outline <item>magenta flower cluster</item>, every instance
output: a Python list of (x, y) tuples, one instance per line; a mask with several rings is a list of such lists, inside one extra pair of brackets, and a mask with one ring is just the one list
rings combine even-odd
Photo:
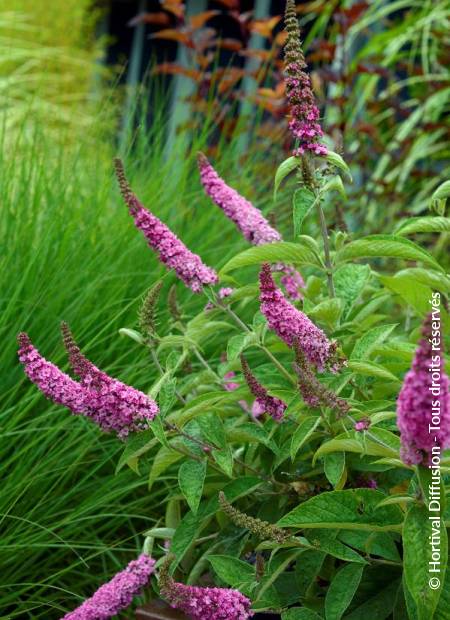
[(272, 276), (269, 264), (263, 264), (260, 276), (260, 306), (262, 314), (266, 317), (269, 327), (291, 348), (297, 340), (308, 361), (321, 371), (328, 367), (332, 370), (337, 370), (337, 366), (333, 359), (335, 351), (333, 344), (329, 341), (323, 331), (319, 328), (303, 313), (290, 304), (283, 294), (276, 286)]
[(281, 236), (269, 223), (264, 217), (259, 209), (255, 207), (235, 190), (226, 184), (223, 180), (217, 173), (206, 157), (201, 152), (198, 156), (198, 162), (201, 181), (207, 195), (209, 195), (215, 204), (220, 207), (227, 217), (235, 223), (237, 227), (248, 241), (255, 245), (267, 244), (281, 240)]
[(251, 371), (247, 362), (243, 355), (241, 355), (240, 359), (245, 380), (253, 396), (255, 396), (255, 400), (252, 409), (253, 417), (257, 417), (264, 412), (271, 416), (274, 420), (278, 422), (282, 419), (287, 406), (281, 399), (271, 396), (266, 389), (256, 378)]
[(19, 358), (29, 379), (37, 386), (44, 395), (55, 403), (66, 407), (76, 415), (84, 415), (98, 424), (103, 431), (116, 433), (119, 438), (124, 438), (131, 432), (143, 430), (159, 411), (156, 403), (143, 393), (105, 374), (84, 358), (84, 371), (79, 359), (74, 365), (76, 372), (82, 376), (82, 381), (78, 382), (74, 380), (56, 366), (45, 359), (33, 345), (28, 335), (22, 332), (19, 336)]
[(83, 604), (73, 611), (66, 614), (62, 620), (106, 620), (115, 616), (130, 605), (134, 596), (140, 594), (142, 589), (148, 582), (151, 575), (154, 572), (155, 560), (145, 554), (141, 554), (137, 560), (131, 561), (125, 569), (114, 576), (112, 580), (100, 587), (93, 596), (83, 602)]
[[(248, 241), (255, 245), (261, 245), (281, 241), (282, 237), (280, 233), (270, 225), (259, 209), (242, 196), (225, 182), (218, 174), (204, 154), (198, 153), (198, 162), (201, 181), (206, 193), (213, 201), (237, 227)], [(296, 300), (303, 298), (300, 291), (305, 285), (301, 275), (292, 267), (280, 263), (274, 267), (274, 271), (279, 271), (283, 273), (281, 282), (290, 298)]]
[(121, 160), (115, 160), (116, 171), (122, 194), (137, 227), (144, 235), (150, 247), (158, 253), (160, 261), (166, 265), (169, 269), (173, 269), (178, 277), (194, 292), (199, 293), (205, 285), (215, 285), (218, 281), (218, 277), (214, 269), (205, 265), (199, 256), (191, 252), (175, 234), (162, 222), (142, 205), (132, 192), (126, 179)]
[[(443, 369), (443, 359), (442, 352), (433, 350), (431, 341), (432, 319), (429, 315), (424, 322), (421, 339), (415, 354), (411, 369), (406, 375), (397, 400), (397, 422), (401, 435), (401, 458), (408, 465), (423, 463), (427, 466), (433, 446), (438, 446), (442, 449), (450, 447), (450, 403), (449, 380)], [(440, 419), (439, 429), (430, 431), (429, 426), (432, 422), (432, 411), (438, 411)], [(439, 375), (438, 387), (432, 390), (432, 370)]]
[(327, 154), (327, 147), (318, 141), (323, 136), (323, 132), (319, 122), (319, 112), (311, 86), (311, 79), (305, 71), (307, 66), (304, 57), (300, 41), (300, 32), (297, 19), (294, 0), (288, 0), (286, 5), (285, 24), (286, 22), (287, 39), (285, 47), (285, 64), (286, 92), (290, 115), (289, 128), (294, 138), (300, 142), (298, 148), (294, 151), (294, 155), (301, 155), (307, 152), (321, 156)]
[(251, 604), (250, 600), (237, 590), (232, 589), (188, 586), (171, 580), (170, 584), (164, 589), (163, 594), (167, 599), (173, 608), (183, 611), (187, 616), (193, 620), (246, 620), (254, 615), (250, 610)]

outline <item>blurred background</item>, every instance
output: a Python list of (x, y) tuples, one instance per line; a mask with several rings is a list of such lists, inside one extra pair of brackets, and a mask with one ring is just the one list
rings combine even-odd
[[(112, 173), (111, 159), (119, 152), (139, 198), (209, 264), (217, 268), (247, 244), (202, 193), (195, 161), (196, 151), (205, 150), (220, 174), (275, 222), (286, 240), (292, 240), (290, 185), (273, 200), (273, 176), (278, 165), (290, 152), (282, 74), (282, 0), (166, 0), (2, 0), (0, 11), (0, 265), (2, 276), (0, 295), (1, 376), (0, 443), (4, 471), (0, 501), (0, 618), (58, 618), (137, 553), (145, 530), (156, 523), (171, 488), (170, 474), (148, 494), (146, 480), (125, 467), (116, 472), (123, 446), (88, 423), (46, 402), (24, 377), (16, 359), (16, 334), (25, 328), (45, 356), (66, 367), (58, 332), (59, 321), (67, 319), (85, 352), (102, 368), (142, 389), (148, 389), (156, 375), (143, 349), (117, 335), (121, 327), (136, 327), (136, 315), (144, 290), (165, 273), (135, 232), (119, 196)], [(432, 191), (449, 176), (449, 147), (447, 138), (449, 9), (447, 0), (314, 0), (297, 3), (305, 50), (328, 144), (349, 162), (354, 180), (344, 195), (331, 193), (325, 208), (329, 227), (352, 234), (392, 232), (399, 218), (428, 213)], [(165, 300), (174, 277), (166, 273), (159, 316), (161, 333), (171, 331)], [(202, 308), (203, 301), (178, 284), (178, 301), (186, 311)], [(433, 254), (443, 258), (448, 237), (442, 234)], [(305, 234), (317, 235), (317, 225), (313, 218), (305, 224)], [(406, 299), (397, 291), (400, 304), (421, 304), (419, 299)], [(420, 243), (434, 244), (433, 235), (421, 235)]]

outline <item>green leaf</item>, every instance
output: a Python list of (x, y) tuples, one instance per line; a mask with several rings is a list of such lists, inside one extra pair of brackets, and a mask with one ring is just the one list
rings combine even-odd
[(155, 436), (161, 444), (167, 448), (170, 448), (166, 435), (165, 430), (163, 424), (159, 415), (158, 414), (149, 424), (149, 425)]
[(347, 310), (351, 308), (354, 303), (362, 293), (371, 275), (371, 270), (369, 265), (347, 264), (338, 268), (333, 276), (335, 289), (337, 297), (343, 299)]
[(445, 212), (446, 200), (450, 195), (450, 181), (446, 181), (439, 185), (436, 189), (432, 195), (430, 201), (430, 208), (442, 216)]
[(249, 346), (257, 342), (257, 335), (253, 332), (249, 334), (248, 333), (240, 334), (234, 336), (229, 339), (227, 347), (227, 359), (230, 363), (236, 360), (243, 351)]
[(308, 312), (309, 315), (318, 321), (325, 323), (332, 328), (333, 328), (337, 325), (343, 310), (343, 303), (341, 299), (333, 298), (322, 302), (317, 305)]
[(278, 525), (282, 527), (311, 528), (330, 528), (387, 531), (399, 531), (403, 520), (403, 514), (397, 506), (389, 506), (377, 508), (378, 503), (386, 496), (382, 493), (371, 489), (350, 489), (338, 491), (325, 492), (304, 502), (279, 520)]
[(392, 324), (376, 327), (371, 329), (360, 338), (356, 343), (351, 354), (350, 359), (353, 361), (367, 359), (373, 350), (385, 341), (390, 335), (397, 325), (398, 324)]
[(429, 309), (429, 301), (432, 291), (430, 287), (416, 281), (417, 282), (412, 281), (406, 277), (396, 275), (395, 277), (387, 276), (380, 276), (379, 279), (384, 286), (400, 296), (405, 301), (416, 310), (419, 314), (424, 315)]
[(376, 555), (395, 562), (400, 562), (401, 559), (392, 535), (386, 532), (366, 532), (358, 530), (341, 530), (338, 535), (339, 539), (346, 544), (367, 554)]
[(321, 421), (321, 418), (316, 416), (310, 416), (303, 419), (299, 424), (293, 436), (292, 436), (290, 452), (292, 461), (295, 459), (296, 455), (300, 449), (308, 440), (311, 436), (314, 431), (319, 425)]
[(446, 232), (450, 232), (450, 218), (437, 216), (435, 217), (411, 217), (406, 220), (400, 222), (395, 231), (395, 235), (406, 235), (415, 233)]
[(125, 448), (120, 458), (116, 468), (116, 474), (128, 463), (132, 463), (132, 461), (138, 459), (143, 454), (144, 454), (157, 444), (157, 440), (155, 439), (152, 431), (149, 430), (133, 433), (128, 436), (126, 440)]
[(384, 620), (391, 614), (394, 604), (400, 581), (396, 580), (387, 585), (382, 590), (378, 590), (374, 595), (367, 597), (362, 604), (361, 604), (349, 614), (345, 616), (345, 620)]
[(367, 455), (394, 458), (398, 457), (398, 453), (400, 448), (400, 442), (399, 437), (390, 431), (379, 428), (371, 428), (363, 442), (361, 435), (355, 433), (355, 438), (349, 437), (348, 433), (343, 433), (326, 442), (322, 443), (316, 452), (313, 459), (314, 463), (320, 456), (334, 452), (353, 452)]
[(255, 580), (255, 567), (232, 556), (220, 555), (210, 555), (207, 559), (211, 564), (215, 573), (228, 585), (234, 588), (238, 588), (243, 584), (248, 584)]
[(281, 242), (277, 242), (253, 247), (238, 254), (231, 259), (220, 271), (220, 275), (225, 274), (232, 270), (252, 265), (258, 265), (264, 262), (275, 263), (281, 262), (295, 264), (308, 264), (320, 266), (320, 262), (317, 256), (309, 247), (303, 246), (299, 243)]
[(279, 166), (277, 170), (275, 175), (274, 186), (274, 200), (276, 200), (278, 190), (281, 183), (290, 173), (300, 166), (300, 158), (292, 156), (282, 162)]
[(322, 194), (329, 191), (337, 191), (345, 201), (347, 199), (347, 195), (342, 179), (339, 175), (335, 175), (335, 176), (328, 180), (322, 188), (321, 187), (320, 193)]
[(154, 458), (150, 472), (148, 484), (148, 488), (150, 491), (152, 487), (157, 478), (173, 464), (179, 460), (184, 456), (173, 449), (162, 446)]
[(233, 478), (233, 458), (231, 450), (229, 446), (227, 446), (219, 450), (213, 450), (211, 453), (215, 461), (228, 477)]
[(177, 382), (176, 378), (172, 377), (165, 382), (161, 388), (159, 393), (158, 402), (161, 413), (164, 416), (169, 413), (176, 399), (176, 388)]
[(197, 417), (196, 421), (200, 427), (203, 438), (208, 442), (217, 447), (226, 447), (226, 435), (222, 419), (217, 415), (213, 413), (207, 413)]
[(196, 514), (201, 499), (206, 472), (206, 460), (199, 461), (193, 460), (188, 460), (181, 465), (178, 474), (178, 480), (180, 489), (193, 513)]
[(448, 567), (447, 568), (443, 585), (441, 589), (442, 590), (440, 598), (434, 616), (434, 620), (448, 620), (448, 612), (450, 608), (450, 571)]
[(325, 154), (325, 159), (338, 168), (342, 170), (346, 175), (349, 181), (352, 182), (352, 176), (350, 170), (348, 166), (342, 157), (338, 154), (332, 151), (328, 151), (326, 155)]
[(344, 262), (355, 258), (372, 257), (399, 258), (406, 260), (417, 261), (421, 261), (425, 264), (439, 271), (443, 272), (444, 270), (428, 252), (413, 242), (398, 235), (374, 235), (353, 241), (347, 245), (337, 253), (336, 258), (337, 262)]
[(355, 551), (338, 540), (336, 540), (336, 533), (318, 529), (309, 533), (306, 529), (305, 536), (312, 546), (319, 551), (322, 551), (339, 559), (350, 562), (362, 564), (366, 564), (366, 561)]
[(402, 270), (396, 274), (395, 278), (402, 279), (404, 278), (409, 280), (409, 282), (417, 282), (428, 286), (431, 288), (439, 290), (442, 292), (450, 292), (450, 278), (444, 274), (439, 273), (422, 268), (416, 268), (409, 268)]
[(314, 193), (306, 187), (301, 187), (295, 191), (293, 198), (293, 212), (294, 234), (295, 238), (300, 234), (303, 221), (313, 206), (315, 199)]
[(361, 580), (364, 567), (356, 564), (350, 564), (341, 568), (334, 577), (328, 590), (325, 601), (325, 614), (326, 620), (340, 620), (352, 600)]
[(281, 620), (322, 620), (322, 617), (313, 611), (305, 607), (301, 607), (297, 608), (291, 608), (286, 611), (282, 612), (281, 616)]
[(345, 452), (336, 452), (327, 454), (324, 459), (324, 472), (328, 480), (335, 489), (338, 485), (341, 489), (345, 482), (346, 477), (345, 474)]
[[(442, 591), (443, 582), (437, 590), (430, 587), (429, 581), (431, 577), (438, 577), (442, 583), (447, 559), (447, 535), (445, 526), (440, 518), (439, 512), (435, 513), (428, 510), (428, 506), (417, 504), (410, 507), (407, 513), (403, 529), (403, 541), (404, 557), (403, 561), (406, 584), (409, 592), (417, 607), (418, 620), (427, 620), (432, 617)], [(440, 545), (441, 573), (430, 573), (429, 564), (432, 560), (432, 548), (429, 538), (434, 535), (440, 537)], [(431, 516), (436, 516), (437, 521), (430, 520)]]
[(145, 338), (143, 337), (141, 333), (133, 329), (126, 328), (123, 328), (119, 329), (119, 334), (124, 337), (127, 337), (133, 340), (139, 344), (144, 344), (145, 342)]
[(395, 383), (400, 382), (399, 378), (381, 365), (373, 362), (354, 360), (349, 360), (348, 365), (349, 369), (353, 371), (354, 373), (368, 376), (380, 378), (395, 382)]

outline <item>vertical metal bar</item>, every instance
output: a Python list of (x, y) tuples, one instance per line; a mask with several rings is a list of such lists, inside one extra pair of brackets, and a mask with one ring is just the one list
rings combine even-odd
[[(167, 129), (166, 154), (169, 157), (172, 152), (177, 140), (177, 133), (179, 128), (188, 121), (191, 113), (191, 107), (185, 100), (194, 93), (196, 86), (193, 80), (183, 75), (176, 75), (173, 79), (173, 85), (172, 98), (169, 115)], [(207, 0), (186, 0), (185, 16), (187, 21), (192, 16), (207, 10)], [(190, 62), (186, 47), (178, 43), (177, 56), (176, 60), (177, 64), (185, 68), (189, 68)], [(183, 141), (180, 141), (180, 148), (182, 148)]]
[[(137, 88), (139, 84), (142, 67), (142, 62), (145, 38), (145, 22), (140, 22), (135, 28), (133, 38), (129, 64), (126, 81), (126, 97), (120, 135), (120, 151), (122, 151), (128, 141), (129, 133), (133, 126), (137, 93)], [(147, 8), (147, 0), (140, 0), (138, 8), (139, 14), (145, 12)]]
[[(259, 64), (256, 58), (249, 56), (246, 61), (245, 65), (245, 69), (248, 74), (243, 78), (242, 83), (243, 101), (240, 107), (240, 117), (244, 119), (251, 116), (254, 106), (250, 99), (251, 95), (257, 90), (257, 82), (250, 74), (258, 69)], [(253, 19), (264, 19), (270, 16), (271, 12), (271, 0), (254, 0), (254, 10)], [(249, 40), (248, 49), (257, 50), (265, 48), (265, 39), (260, 34), (253, 32)], [(239, 153), (244, 152), (248, 147), (250, 136), (250, 127), (248, 130), (241, 133), (237, 141), (237, 149)]]

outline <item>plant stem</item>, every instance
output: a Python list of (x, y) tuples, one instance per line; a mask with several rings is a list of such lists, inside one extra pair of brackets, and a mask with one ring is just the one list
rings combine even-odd
[(319, 215), (320, 224), (323, 242), (327, 277), (328, 289), (330, 297), (333, 298), (335, 297), (335, 291), (333, 277), (333, 268), (331, 260), (329, 240), (328, 232), (324, 212), (321, 205), (320, 198), (319, 197), (316, 201), (317, 208)]

